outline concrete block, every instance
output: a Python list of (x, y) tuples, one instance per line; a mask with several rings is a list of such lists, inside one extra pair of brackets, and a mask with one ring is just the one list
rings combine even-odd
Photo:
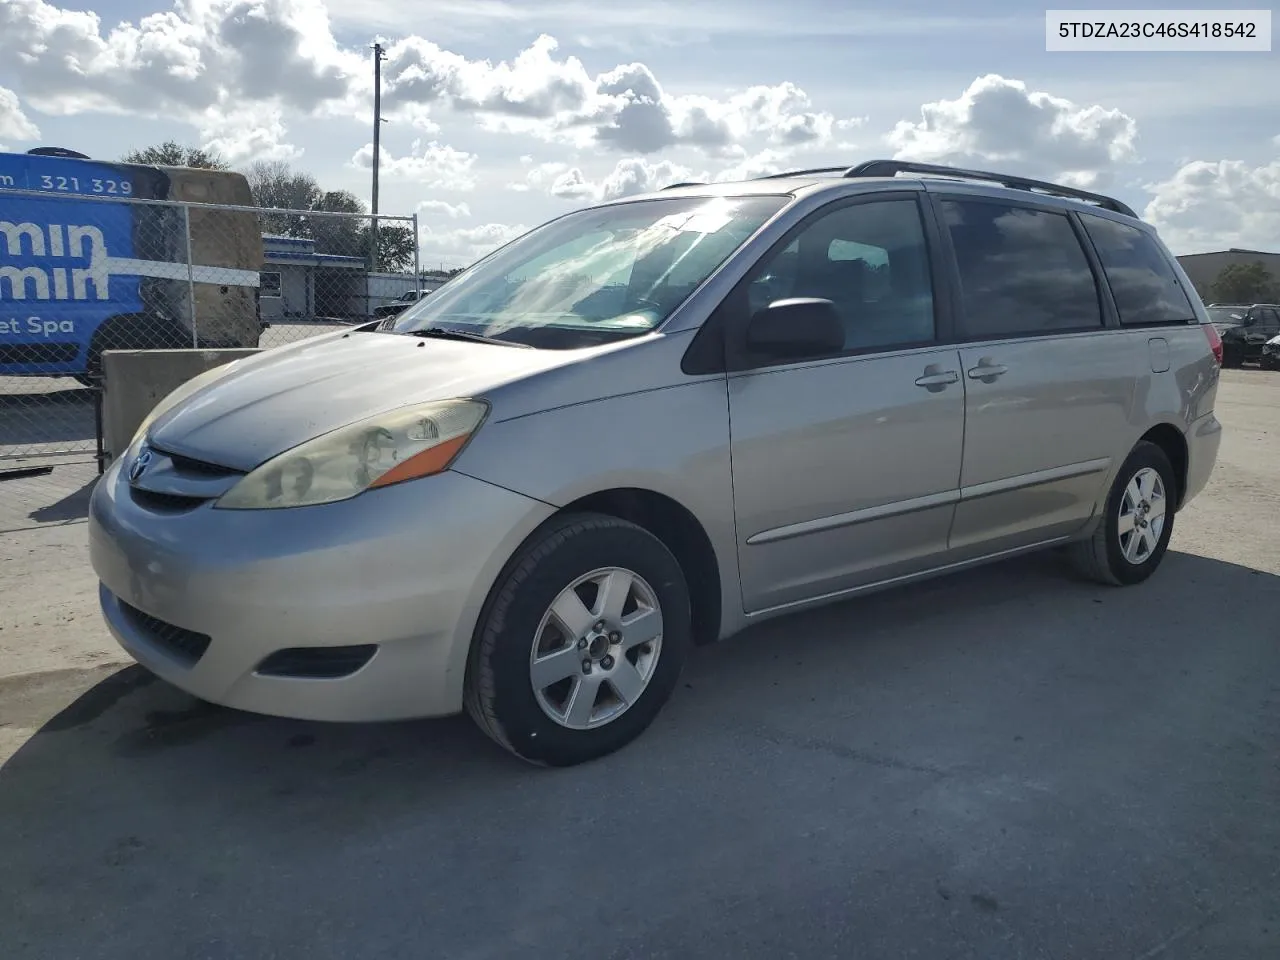
[(124, 452), (140, 424), (161, 400), (183, 383), (208, 370), (239, 358), (257, 353), (258, 349), (240, 349), (108, 350), (103, 352), (103, 424), (104, 446), (109, 462)]

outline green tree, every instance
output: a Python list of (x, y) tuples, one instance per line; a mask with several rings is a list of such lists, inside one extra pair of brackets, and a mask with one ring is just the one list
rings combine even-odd
[[(378, 230), (377, 270), (391, 272), (411, 270), (413, 265), (416, 245), (412, 227), (397, 223), (379, 223)], [(360, 231), (360, 255), (367, 257), (369, 246), (369, 226), (365, 225)]]
[[(312, 174), (296, 170), (284, 161), (256, 161), (248, 166), (245, 171), (254, 204), (261, 207), (294, 211), (309, 211), (324, 196), (319, 184)], [(308, 218), (295, 214), (263, 214), (260, 218), (262, 233), (302, 238), (311, 238), (311, 228)]]
[(1244, 304), (1273, 301), (1280, 298), (1274, 278), (1261, 261), (1255, 261), (1248, 263), (1234, 263), (1227, 266), (1217, 275), (1210, 288), (1212, 302)]
[(261, 160), (248, 165), (245, 172), (255, 204), (259, 206), (291, 210), (309, 210), (319, 203), (324, 194), (316, 178), (308, 173), (296, 170), (286, 162)]
[(230, 168), (216, 152), (180, 144), (172, 140), (168, 140), (160, 144), (128, 151), (122, 158), (123, 162), (159, 166), (182, 167), (225, 170)]
[[(316, 242), (316, 249), (319, 253), (366, 258), (368, 254), (366, 222), (354, 216), (346, 217), (319, 216), (310, 218), (311, 235)], [(347, 191), (327, 191), (322, 194), (311, 209), (322, 212), (361, 215), (365, 213), (364, 204), (354, 195)]]
[[(260, 207), (289, 211), (289, 213), (262, 213), (261, 220), (263, 233), (313, 239), (318, 253), (355, 257), (369, 261), (370, 225), (363, 202), (348, 190), (325, 191), (313, 175), (296, 169), (283, 161), (259, 161), (249, 165), (245, 172), (255, 204)], [(378, 231), (378, 270), (398, 272), (412, 268), (416, 243), (412, 228), (401, 224), (380, 223)], [(307, 212), (352, 214), (350, 217), (308, 216)]]

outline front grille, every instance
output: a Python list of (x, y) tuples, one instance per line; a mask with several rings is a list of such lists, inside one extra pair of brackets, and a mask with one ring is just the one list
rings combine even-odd
[(288, 648), (277, 651), (262, 661), (255, 672), (260, 675), (278, 677), (310, 679), (337, 679), (353, 674), (369, 662), (377, 650), (376, 644), (328, 647)]
[(210, 636), (174, 625), (146, 613), (120, 600), (120, 608), (136, 628), (145, 634), (150, 641), (167, 652), (176, 660), (188, 668), (193, 667), (206, 652), (211, 642)]
[(48, 364), (69, 363), (75, 361), (79, 353), (79, 346), (74, 343), (30, 343), (26, 344), (7, 344), (0, 346), (0, 364)]
[(130, 487), (130, 495), (134, 502), (141, 506), (159, 511), (182, 512), (191, 510), (207, 502), (207, 498), (196, 497), (156, 492), (136, 487)]
[(214, 477), (222, 477), (242, 475), (243, 471), (173, 453), (153, 445), (153, 451), (170, 459), (176, 471), (183, 473)]
[[(173, 453), (153, 446), (152, 451), (160, 457), (160, 468), (140, 480), (141, 486), (130, 483), (130, 496), (136, 504), (159, 512), (176, 513), (189, 511), (216, 498), (237, 478), (244, 475), (243, 471)], [(166, 489), (152, 489), (152, 485)], [(210, 483), (220, 480), (225, 483)]]

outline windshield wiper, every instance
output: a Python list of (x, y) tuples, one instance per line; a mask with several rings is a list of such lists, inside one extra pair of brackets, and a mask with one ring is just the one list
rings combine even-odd
[(475, 333), (454, 330), (437, 327), (431, 327), (418, 330), (404, 331), (410, 335), (425, 338), (451, 339), (500, 345), (509, 347), (532, 348), (530, 345), (497, 338)]

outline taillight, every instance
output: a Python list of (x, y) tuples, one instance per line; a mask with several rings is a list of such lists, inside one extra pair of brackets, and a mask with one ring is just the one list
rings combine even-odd
[(1221, 366), (1223, 359), (1223, 347), (1221, 339), (1215, 327), (1211, 324), (1201, 324), (1203, 330), (1211, 348), (1213, 354), (1217, 363)]

